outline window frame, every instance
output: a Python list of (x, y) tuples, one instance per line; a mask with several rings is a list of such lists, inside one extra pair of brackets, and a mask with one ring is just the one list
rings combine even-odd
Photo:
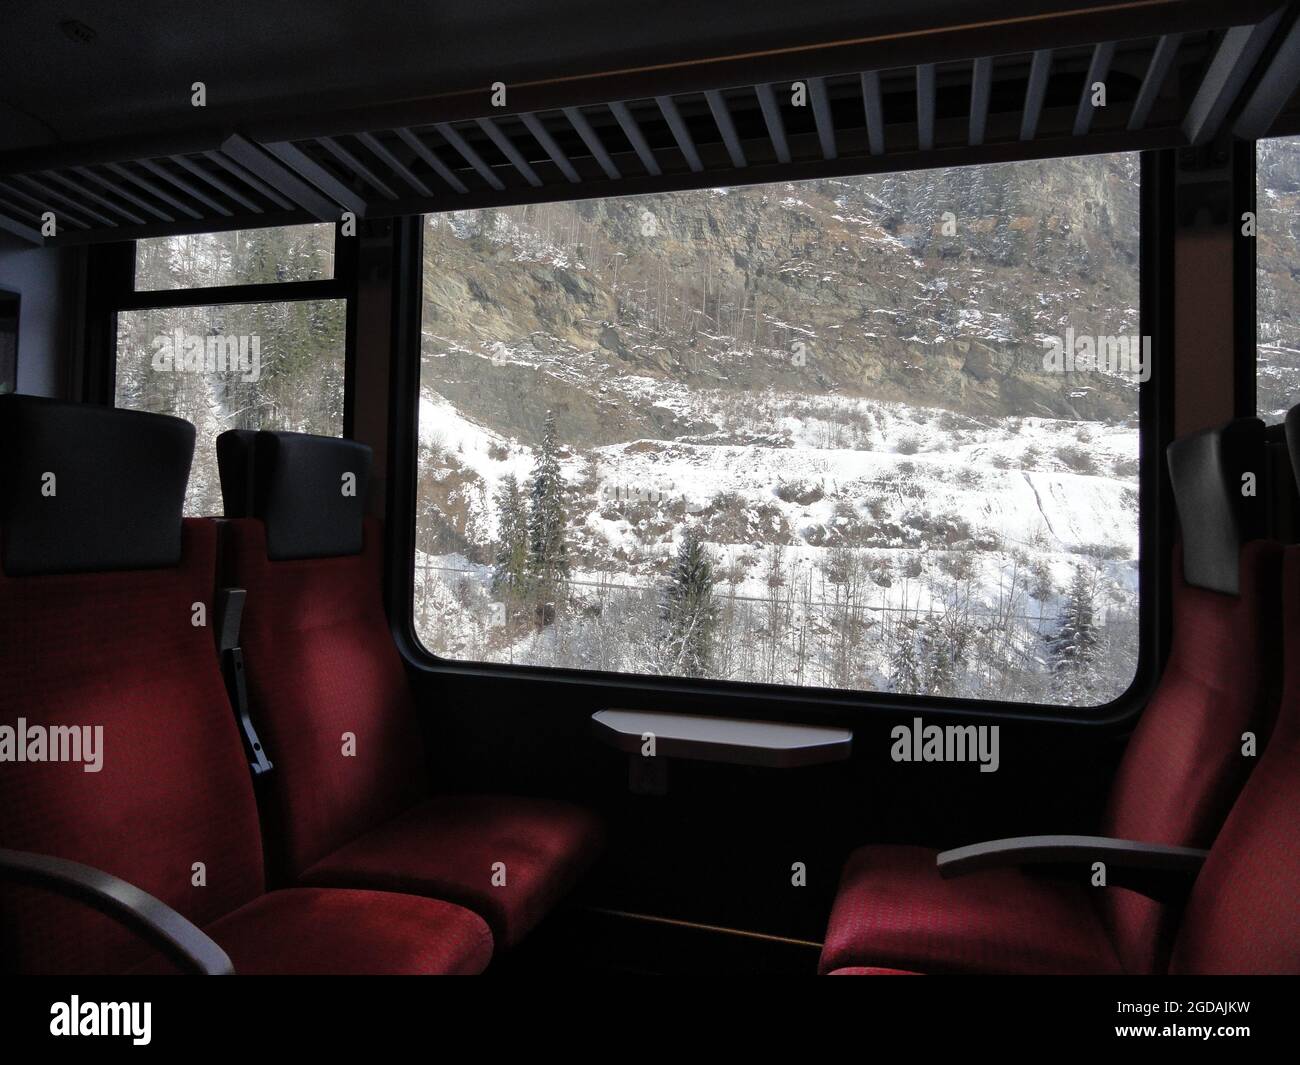
[[(1137, 669), (1127, 690), (1108, 704), (1078, 710), (1051, 704), (1022, 703), (637, 674), (515, 664), (467, 662), (441, 658), (426, 649), (416, 635), (414, 623), (414, 576), (424, 216), (402, 217), (394, 227), (393, 372), (390, 379), (389, 456), (386, 538), (386, 591), (392, 634), (409, 669), (425, 674), (551, 685), (543, 705), (565, 689), (602, 690), (627, 704), (654, 706), (656, 700), (684, 710), (694, 702), (707, 703), (707, 713), (736, 716), (781, 714), (786, 719), (853, 726), (866, 713), (898, 715), (926, 710), (947, 716), (977, 716), (983, 719), (1034, 720), (1078, 727), (1126, 727), (1140, 713), (1158, 681), (1168, 650), (1169, 622), (1168, 560), (1172, 546), (1172, 495), (1162, 464), (1173, 426), (1173, 255), (1175, 150), (1140, 151), (1139, 316), (1141, 333), (1152, 337), (1154, 371), (1139, 393), (1139, 609)], [(783, 180), (775, 171), (762, 181)]]
[(117, 351), (117, 317), (120, 312), (246, 304), (341, 300), (345, 301), (343, 438), (352, 439), (354, 415), (358, 236), (343, 236), (341, 221), (334, 224), (334, 277), (327, 279), (136, 291), (135, 286), (136, 240), (90, 247), (88, 275), (95, 283), (87, 286), (87, 347), (103, 353), (103, 358), (87, 360), (82, 386), (83, 399), (113, 406), (116, 389)]

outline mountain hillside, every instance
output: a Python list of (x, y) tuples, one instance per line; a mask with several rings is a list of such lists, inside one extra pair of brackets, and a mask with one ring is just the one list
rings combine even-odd
[[(430, 217), (425, 232), (418, 623), (432, 650), (458, 657), (667, 673), (683, 672), (665, 606), (688, 529), (704, 545), (708, 653), (687, 656), (708, 674), (735, 679), (1097, 703), (1119, 694), (1133, 674), (1136, 582), (1137, 383), (1121, 373), (1046, 371), (1044, 339), (1070, 330), (1092, 336), (1137, 334), (1138, 183), (1135, 157), (1111, 156), (457, 213)], [(562, 500), (565, 585), (539, 603), (503, 577), (505, 485)], [(1056, 678), (1061, 624), (1074, 596), (1096, 620), (1088, 678)], [(555, 462), (562, 484), (541, 483), (542, 460)]]

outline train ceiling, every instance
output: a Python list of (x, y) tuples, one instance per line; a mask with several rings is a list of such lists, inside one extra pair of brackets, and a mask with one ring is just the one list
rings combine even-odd
[[(687, 63), (477, 89), (319, 114), (246, 121), (176, 134), (0, 152), (0, 227), (38, 245), (79, 244), (181, 233), (357, 218), (379, 218), (490, 206), (1041, 157), (1209, 144), (1224, 134), (1256, 138), (1300, 117), (1300, 24), (1292, 7), (1255, 3), (1179, 5), (1168, 0), (1140, 0), (1101, 11), (835, 42)], [(57, 231), (41, 235), (51, 214)]]

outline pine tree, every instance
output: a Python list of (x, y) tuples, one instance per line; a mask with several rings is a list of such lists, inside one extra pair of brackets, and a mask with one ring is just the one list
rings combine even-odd
[(917, 653), (915, 642), (915, 622), (905, 622), (897, 627), (895, 634), (895, 645), (891, 656), (889, 677), (890, 687), (893, 692), (907, 694), (920, 694), (922, 690), (921, 663)]
[(566, 519), (563, 497), (563, 481), (557, 453), (556, 423), (553, 412), (547, 412), (542, 441), (527, 488), (529, 505), (528, 526), (528, 573), (531, 586), (538, 598), (539, 608), (553, 600), (558, 586), (569, 574), (565, 533)]
[(1053, 686), (1058, 693), (1074, 700), (1087, 693), (1091, 689), (1093, 668), (1098, 657), (1100, 645), (1100, 635), (1095, 616), (1096, 583), (1094, 578), (1082, 567), (1076, 567), (1057, 630), (1047, 641), (1052, 660)]
[(953, 646), (945, 632), (941, 619), (931, 616), (924, 622), (921, 641), (921, 665), (923, 673), (923, 689), (926, 694), (951, 697), (956, 694), (956, 663)]
[(720, 610), (714, 600), (713, 587), (715, 581), (712, 564), (696, 529), (689, 525), (684, 531), (669, 581), (662, 598), (661, 617), (666, 629), (666, 662), (675, 674), (696, 677), (709, 675)]
[(503, 594), (511, 598), (523, 596), (526, 586), (529, 555), (529, 541), (528, 522), (523, 495), (515, 476), (511, 474), (503, 478), (495, 494), (498, 527), (497, 550), (494, 559), (492, 589), (495, 594)]

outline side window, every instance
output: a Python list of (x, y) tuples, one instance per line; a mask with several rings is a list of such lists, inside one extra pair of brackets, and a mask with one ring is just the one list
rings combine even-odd
[(1110, 155), (430, 215), (425, 225), (414, 626), (426, 649), (446, 659), (1090, 707), (1115, 699), (1132, 683), (1138, 654), (1138, 394), (1150, 370), (1150, 345), (1138, 335), (1139, 169), (1136, 155)]
[[(198, 436), (186, 504), (188, 514), (220, 514), (222, 508), (214, 445), (215, 437), (229, 428), (278, 429), (339, 436), (343, 433), (347, 297), (281, 299), (279, 282), (319, 280), (326, 289), (340, 287), (334, 276), (334, 228), (321, 225), (142, 240), (136, 246), (136, 292), (164, 292), (148, 301), (165, 305), (122, 309), (117, 312), (115, 403), (119, 406), (177, 415), (194, 423)], [(240, 286), (242, 295), (255, 284), (256, 301), (194, 304), (187, 290)]]
[(1300, 402), (1300, 137), (1264, 139), (1257, 142), (1256, 175), (1257, 377), (1257, 413), (1269, 423), (1280, 422), (1290, 407)]

